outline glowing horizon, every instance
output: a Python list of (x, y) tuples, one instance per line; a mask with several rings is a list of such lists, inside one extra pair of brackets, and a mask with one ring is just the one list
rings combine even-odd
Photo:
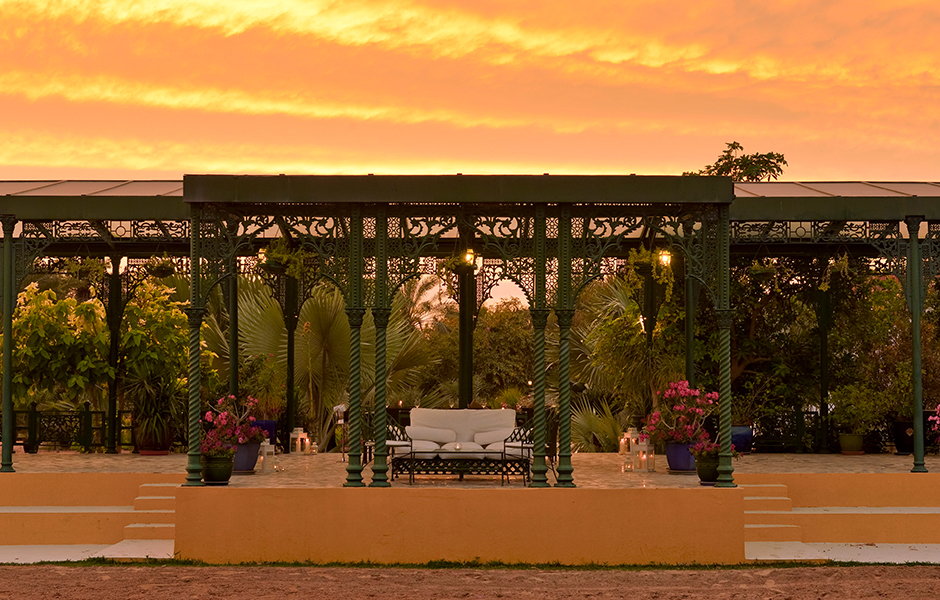
[(599, 0), (586, 7), (557, 1), (507, 4), (493, 0), (322, 0), (230, 1), (0, 0), (0, 178), (180, 177), (185, 173), (494, 173), (677, 174), (712, 162), (728, 141), (737, 140), (750, 152), (783, 152), (790, 163), (784, 179), (940, 180), (940, 68), (935, 40), (940, 38), (940, 6), (924, 1), (740, 3)]

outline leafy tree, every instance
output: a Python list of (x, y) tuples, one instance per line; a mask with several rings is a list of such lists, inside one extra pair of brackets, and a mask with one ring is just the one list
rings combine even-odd
[(101, 389), (113, 374), (108, 365), (109, 334), (106, 325), (103, 306), (97, 301), (81, 302), (69, 297), (59, 300), (53, 290), (40, 291), (37, 283), (31, 283), (19, 296), (13, 319), (13, 395), (19, 409), (24, 409), (32, 400), (50, 400), (44, 408), (75, 408), (81, 401), (88, 400), (96, 406), (101, 397)]
[(744, 149), (742, 145), (734, 141), (726, 144), (726, 148), (714, 163), (696, 172), (686, 172), (682, 175), (730, 176), (734, 181), (755, 182), (765, 180), (777, 179), (783, 172), (783, 167), (788, 165), (783, 154), (773, 152), (765, 153), (743, 154)]

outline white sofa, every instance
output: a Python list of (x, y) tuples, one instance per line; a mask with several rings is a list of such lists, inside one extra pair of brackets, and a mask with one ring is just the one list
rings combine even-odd
[(509, 474), (520, 474), (527, 479), (532, 450), (530, 430), (515, 428), (516, 413), (512, 410), (436, 409), (415, 408), (410, 411), (410, 425), (404, 428), (404, 435), (399, 431), (390, 433), (387, 443), (393, 462), (393, 475), (409, 472), (409, 480), (413, 482), (415, 473), (455, 473), (462, 479), (464, 474), (499, 474), (506, 480)]

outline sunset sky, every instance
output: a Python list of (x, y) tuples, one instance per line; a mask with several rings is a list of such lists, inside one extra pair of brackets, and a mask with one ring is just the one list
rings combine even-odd
[(783, 180), (940, 180), (940, 3), (936, 0), (671, 0), (413, 0), (116, 0), (0, 1), (0, 179), (131, 178), (181, 178), (184, 173), (599, 173), (676, 174), (710, 164), (729, 141), (738, 140), (748, 152), (783, 152), (790, 163)]

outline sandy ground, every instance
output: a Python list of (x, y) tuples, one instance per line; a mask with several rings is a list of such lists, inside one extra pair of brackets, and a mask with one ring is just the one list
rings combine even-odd
[(427, 600), (434, 599), (489, 599), (504, 598), (598, 599), (617, 598), (669, 600), (707, 598), (716, 600), (747, 599), (787, 599), (940, 598), (940, 566), (888, 566), (769, 568), (756, 567), (724, 570), (689, 570), (603, 571), (520, 569), (435, 569), (272, 567), (84, 566), (32, 565), (0, 567), (0, 598), (57, 598), (81, 600), (192, 598), (247, 599), (297, 597), (337, 600), (366, 598)]

